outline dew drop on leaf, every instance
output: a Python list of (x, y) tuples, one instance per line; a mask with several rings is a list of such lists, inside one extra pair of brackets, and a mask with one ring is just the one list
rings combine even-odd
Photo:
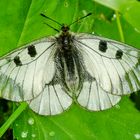
[(49, 131), (49, 136), (54, 136), (55, 134), (54, 130), (53, 132), (52, 130), (50, 133)]
[(134, 134), (134, 137), (138, 140), (140, 139), (140, 134), (136, 133), (138, 134)]
[(67, 1), (68, 0), (65, 0), (64, 3), (64, 7), (68, 7), (69, 5)]
[(36, 137), (36, 134), (34, 134), (30, 135), (34, 138)]
[(34, 119), (33, 118), (29, 118), (28, 120), (28, 124), (31, 125), (35, 124), (34, 123)]
[(116, 110), (117, 109), (120, 109), (120, 105), (116, 104), (118, 105), (115, 105)]
[(86, 16), (87, 12), (86, 10), (82, 10), (84, 16), (85, 14)]
[(15, 126), (19, 126), (20, 125), (16, 123)]
[(27, 138), (28, 134), (28, 131), (23, 131), (21, 134), (22, 139), (23, 138)]

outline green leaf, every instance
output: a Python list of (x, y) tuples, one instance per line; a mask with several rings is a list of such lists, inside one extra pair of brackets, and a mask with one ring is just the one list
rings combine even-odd
[(134, 27), (137, 32), (140, 32), (140, 21), (139, 23), (140, 15), (140, 2), (137, 0), (133, 1), (135, 0), (112, 0), (113, 1), (109, 0), (93, 0), (95, 1), (114, 10), (119, 11), (124, 17), (126, 21)]
[[(126, 14), (125, 10), (122, 10), (125, 4), (125, 9), (127, 9), (126, 0), (122, 4), (121, 0), (111, 1), (111, 6), (104, 3), (106, 1), (102, 1), (103, 6), (99, 4), (92, 1), (64, 0), (57, 1), (53, 0), (42, 0), (38, 1), (24, 0), (16, 1), (13, 0), (9, 1), (0, 1), (0, 8), (1, 9), (0, 16), (0, 28), (1, 26), (0, 35), (0, 55), (5, 54), (14, 49), (27, 43), (45, 36), (55, 35), (57, 33), (43, 23), (45, 22), (49, 24), (58, 29), (61, 29), (58, 25), (51, 22), (41, 17), (39, 13), (43, 13), (61, 23), (71, 24), (75, 20), (82, 16), (86, 13), (92, 12), (93, 16), (87, 18), (82, 21), (77, 23), (72, 26), (71, 31), (76, 32), (83, 32), (94, 33), (99, 35), (117, 40), (120, 40), (120, 34), (116, 20), (114, 16), (114, 9), (118, 11), (120, 10), (123, 16), (120, 17), (120, 21), (122, 29), (126, 43), (134, 46), (140, 49), (140, 42), (139, 38), (140, 34), (134, 27), (137, 27), (139, 24), (137, 19), (133, 17), (133, 22), (130, 18), (134, 13), (130, 14)], [(51, 139), (64, 140), (94, 140), (92, 139), (99, 140), (114, 140), (123, 139), (132, 140), (136, 138), (140, 133), (140, 113), (135, 107), (134, 103), (127, 97), (122, 97), (121, 102), (116, 106), (106, 111), (94, 112), (87, 111), (75, 104), (67, 111), (59, 115), (55, 116), (40, 116), (28, 109), (24, 111), (14, 123), (12, 126), (14, 133), (14, 138), (17, 138), (19, 140), (25, 139), (30, 140), (47, 140)], [(139, 16), (139, 12), (137, 13), (135, 12), (135, 17)], [(130, 6), (132, 4), (127, 4)], [(111, 7), (111, 9), (107, 8)]]
[(129, 5), (130, 7), (131, 3), (135, 3), (137, 1), (129, 0), (130, 1), (126, 0), (112, 0), (114, 1), (108, 0), (93, 0), (101, 4), (114, 10), (120, 11), (124, 9), (122, 8), (126, 5)]
[(62, 140), (86, 140), (84, 139), (91, 140), (101, 140), (102, 138), (105, 140), (113, 140), (124, 139), (131, 140), (135, 138), (135, 134), (139, 133), (140, 123), (139, 124), (140, 119), (139, 115), (140, 115), (139, 111), (137, 111), (134, 107), (133, 103), (126, 97), (115, 107), (109, 110), (97, 112), (90, 112), (78, 107), (79, 106), (73, 105), (70, 110), (67, 111), (60, 115), (55, 116), (51, 116), (45, 117), (34, 114), (32, 111), (28, 110), (25, 111), (15, 123), (14, 126), (14, 133), (17, 137), (20, 140), (25, 139), (30, 140), (34, 139), (35, 140), (55, 140), (53, 139)]

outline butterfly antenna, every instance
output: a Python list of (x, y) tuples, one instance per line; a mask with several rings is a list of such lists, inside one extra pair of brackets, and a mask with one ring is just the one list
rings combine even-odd
[(81, 20), (91, 15), (92, 15), (92, 13), (88, 13), (88, 14), (78, 19), (70, 24), (69, 23), (69, 27), (73, 24), (80, 21)]
[(54, 30), (58, 32), (60, 32), (60, 31), (48, 24), (44, 22), (44, 24), (48, 26)]
[(40, 15), (56, 23), (61, 26), (64, 26), (55, 20), (41, 13)]

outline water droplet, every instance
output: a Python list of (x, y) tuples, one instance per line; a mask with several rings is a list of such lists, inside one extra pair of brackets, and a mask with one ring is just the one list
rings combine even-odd
[(30, 135), (34, 138), (36, 137), (36, 134), (34, 134)]
[(134, 134), (134, 136), (136, 139), (140, 139), (140, 134), (136, 133), (138, 134)]
[(112, 21), (116, 20), (116, 16), (117, 17), (115, 13), (114, 13), (111, 19)]
[(19, 126), (19, 124), (15, 124), (15, 126)]
[(53, 132), (52, 130), (49, 134), (50, 136), (54, 136), (55, 134), (54, 130)]
[(139, 33), (140, 33), (140, 30), (136, 28), (134, 28), (135, 31)]
[(67, 1), (65, 0), (64, 3), (64, 7), (68, 7), (69, 5)]
[(116, 14), (113, 14), (113, 18), (116, 19)]
[(126, 10), (129, 11), (131, 7), (127, 7)]
[(86, 10), (82, 10), (83, 14), (86, 15), (87, 15), (87, 11)]
[(34, 119), (33, 118), (29, 118), (28, 120), (28, 124), (33, 125), (34, 123)]
[(115, 108), (120, 109), (120, 105), (116, 104), (118, 105), (115, 105)]
[(22, 138), (27, 138), (28, 132), (26, 131), (24, 132), (22, 132), (21, 135)]

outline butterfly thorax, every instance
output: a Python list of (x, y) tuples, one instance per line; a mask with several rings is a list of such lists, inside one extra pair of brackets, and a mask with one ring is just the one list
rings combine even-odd
[(69, 27), (65, 25), (63, 26), (62, 26), (60, 35), (56, 38), (58, 43), (60, 47), (61, 52), (62, 51), (66, 50), (70, 50), (72, 47), (73, 37), (69, 32)]

